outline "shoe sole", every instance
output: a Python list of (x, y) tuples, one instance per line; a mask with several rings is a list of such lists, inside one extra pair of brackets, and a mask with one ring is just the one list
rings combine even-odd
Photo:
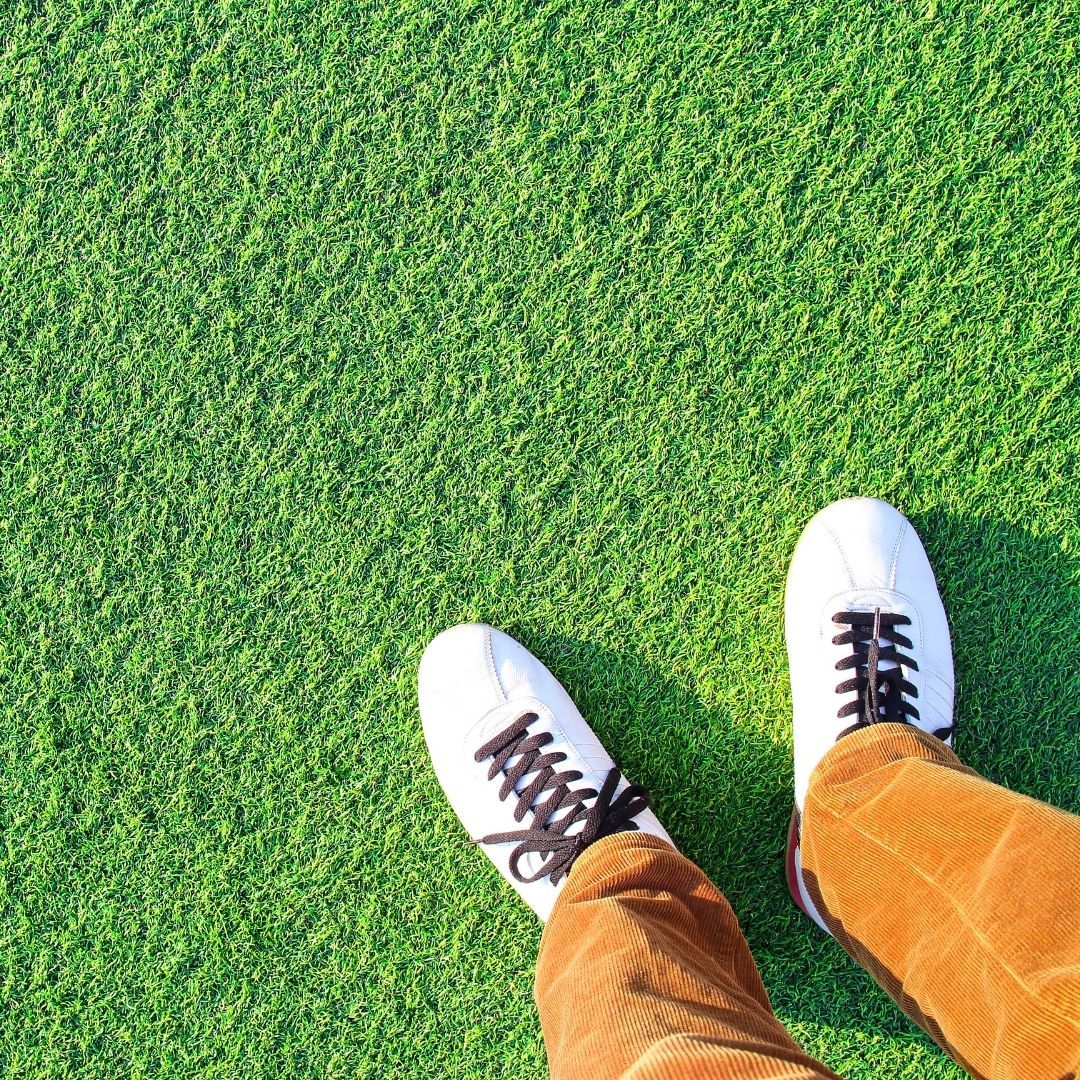
[(804, 903), (801, 896), (797, 878), (796, 854), (799, 846), (799, 818), (797, 806), (793, 806), (788, 833), (785, 866), (785, 877), (789, 891), (795, 904), (807, 917), (816, 922)]
[(813, 905), (813, 901), (801, 892), (799, 878), (799, 863), (800, 839), (798, 808), (794, 806), (789, 827), (785, 868), (785, 874), (789, 891), (797, 907), (817, 926), (832, 937), (832, 932)]

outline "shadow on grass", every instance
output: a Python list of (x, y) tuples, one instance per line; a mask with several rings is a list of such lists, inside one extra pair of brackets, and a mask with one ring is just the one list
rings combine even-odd
[[(626, 774), (653, 791), (656, 811), (679, 846), (723, 889), (739, 916), (781, 1018), (837, 1030), (855, 1029), (904, 1041), (929, 1042), (846, 955), (794, 909), (783, 879), (783, 853), (790, 803), (790, 744), (773, 742), (753, 728), (703, 703), (693, 690), (634, 657), (597, 645), (519, 626), (506, 627), (542, 658), (564, 683)], [(1073, 811), (1080, 810), (1080, 745), (1074, 704), (1080, 697), (1074, 658), (1080, 654), (1080, 626), (1075, 561), (1055, 539), (1041, 539), (1002, 523), (971, 521), (936, 512), (913, 519), (935, 566), (952, 626), (957, 674), (958, 749), (964, 760), (995, 781)]]
[(1057, 537), (1036, 537), (1022, 529), (994, 521), (976, 521), (938, 511), (912, 517), (934, 565), (952, 629), (957, 680), (957, 749), (964, 761), (994, 781), (1076, 813), (1080, 811), (1080, 663), (1080, 565)]

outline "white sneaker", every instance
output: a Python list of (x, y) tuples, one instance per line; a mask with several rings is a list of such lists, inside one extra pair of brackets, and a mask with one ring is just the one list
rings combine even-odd
[(428, 645), (420, 664), (418, 682), (421, 719), (433, 765), (449, 801), (469, 833), (542, 920), (546, 920), (576, 858), (591, 842), (618, 831), (639, 830), (672, 842), (648, 806), (648, 793), (624, 779), (559, 682), (538, 659), (511, 637), (484, 624), (461, 624), (442, 633)]
[(807, 893), (802, 873), (799, 822), (811, 774), (824, 754), (844, 735), (875, 722), (908, 723), (952, 745), (954, 674), (949, 627), (931, 566), (919, 537), (904, 515), (886, 503), (869, 497), (837, 501), (819, 512), (805, 528), (793, 557), (787, 581), (785, 621), (793, 704), (795, 803), (788, 843), (787, 879), (796, 903), (824, 929), (828, 929)]

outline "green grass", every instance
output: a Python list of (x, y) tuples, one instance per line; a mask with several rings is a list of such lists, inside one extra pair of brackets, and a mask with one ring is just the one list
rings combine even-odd
[(1080, 384), (1080, 70), (1077, 3), (965, 2), (521, 0), (9, 0), (0, 13), (0, 835), (1, 1063), (5, 1077), (523, 1077), (543, 1074), (543, 1051), (530, 990), (539, 927), (462, 835), (427, 764), (415, 703), (415, 667), (427, 639), (456, 620), (485, 619), (516, 633), (562, 677), (629, 774), (650, 786), (671, 833), (732, 898), (780, 1016), (804, 1046), (849, 1077), (941, 1078), (961, 1075), (845, 956), (793, 910), (780, 866), (789, 802), (790, 731), (781, 610), (786, 561), (803, 524), (827, 500), (859, 492), (890, 498), (916, 521), (938, 570), (955, 634), (961, 755), (992, 778), (1077, 812)]

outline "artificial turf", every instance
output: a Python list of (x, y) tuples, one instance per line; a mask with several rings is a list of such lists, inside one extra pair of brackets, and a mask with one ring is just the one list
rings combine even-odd
[(520, 636), (566, 682), (627, 773), (654, 790), (660, 818), (733, 900), (779, 1015), (807, 1049), (850, 1077), (958, 1077), (960, 1073), (785, 896), (781, 860), (790, 796), (790, 726), (781, 612), (785, 565), (802, 525), (826, 501), (858, 492), (888, 497), (915, 521), (935, 563), (955, 634), (961, 756), (996, 781), (1080, 811), (1077, 455), (1080, 445), (1077, 273), (1080, 73), (1077, 3), (792, 1), (428, 0), (8, 0), (0, 14), (0, 709), (1, 1058), (5, 1077), (524, 1077), (544, 1072), (530, 983), (540, 928), (458, 828), (427, 763), (415, 701), (415, 668), (427, 639), (457, 620), (489, 620)]

